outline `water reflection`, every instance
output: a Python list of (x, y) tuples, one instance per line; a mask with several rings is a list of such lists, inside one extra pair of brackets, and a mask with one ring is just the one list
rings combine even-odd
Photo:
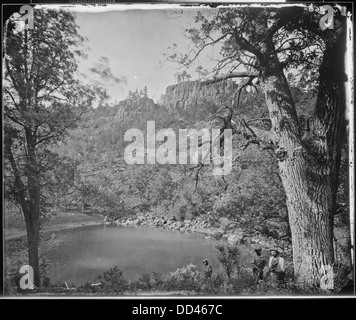
[(50, 254), (51, 258), (51, 265), (48, 271), (48, 275), (53, 283), (58, 282), (71, 282), (78, 284), (88, 281), (94, 281), (98, 275), (116, 265), (123, 270), (125, 277), (129, 279), (137, 278), (144, 272), (150, 273), (155, 272), (166, 274), (186, 265), (192, 263), (196, 265), (198, 270), (203, 271), (202, 259), (208, 259), (216, 272), (221, 268), (216, 256), (216, 248), (201, 235), (146, 228), (106, 226), (93, 226), (84, 228), (75, 229), (66, 231), (76, 233), (76, 240), (68, 242)]

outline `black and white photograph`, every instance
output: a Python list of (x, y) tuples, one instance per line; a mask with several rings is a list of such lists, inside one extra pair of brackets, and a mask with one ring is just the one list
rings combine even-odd
[[(350, 297), (354, 296), (354, 117), (353, 3), (256, 2), (240, 3), (177, 2), (123, 3), (72, 0), (65, 4), (33, 4), (3, 5), (10, 13), (2, 18), (2, 132), (3, 206), (2, 222), (3, 294), (5, 298), (131, 298), (189, 298)], [(222, 314), (218, 304), (197, 309), (177, 309), (177, 314)], [(164, 315), (165, 309), (150, 310), (140, 304), (131, 313)]]

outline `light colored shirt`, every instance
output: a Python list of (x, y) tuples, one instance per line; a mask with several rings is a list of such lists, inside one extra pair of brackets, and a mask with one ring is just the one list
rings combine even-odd
[(285, 260), (281, 257), (279, 257), (279, 256), (275, 258), (276, 257), (271, 256), (269, 260), (269, 265), (268, 263), (269, 268), (271, 268), (273, 263), (274, 262), (276, 262), (273, 260), (277, 260), (277, 266), (276, 271), (280, 271), (284, 272), (285, 270)]

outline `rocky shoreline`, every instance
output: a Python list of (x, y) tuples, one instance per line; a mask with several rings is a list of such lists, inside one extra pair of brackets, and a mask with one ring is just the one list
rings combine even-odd
[(257, 245), (266, 250), (276, 247), (280, 248), (282, 253), (283, 253), (287, 256), (292, 256), (292, 249), (290, 241), (286, 240), (277, 240), (271, 237), (268, 237), (256, 231), (250, 231), (244, 230), (237, 225), (237, 223), (226, 218), (220, 218), (218, 227), (214, 226), (205, 219), (200, 217), (193, 220), (189, 220), (179, 221), (173, 218), (159, 217), (145, 213), (134, 217), (119, 219), (110, 222), (106, 216), (103, 222), (104, 224), (122, 226), (145, 226), (153, 228), (157, 228), (183, 232), (192, 232), (199, 233), (211, 238), (218, 240), (223, 240), (232, 245)]

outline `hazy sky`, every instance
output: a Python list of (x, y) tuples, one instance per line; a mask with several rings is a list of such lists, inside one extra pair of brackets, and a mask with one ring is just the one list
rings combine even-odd
[[(129, 90), (141, 89), (147, 84), (149, 96), (157, 101), (164, 92), (167, 86), (175, 82), (174, 74), (178, 71), (177, 65), (167, 62), (161, 68), (159, 62), (164, 60), (163, 53), (167, 52), (167, 48), (175, 43), (184, 51), (189, 44), (189, 40), (184, 37), (184, 29), (194, 25), (194, 19), (197, 9), (188, 8), (181, 12), (169, 10), (132, 10), (108, 12), (76, 12), (77, 20), (81, 34), (89, 39), (88, 45), (91, 50), (87, 61), (81, 64), (80, 71), (85, 72), (102, 56), (108, 57), (112, 71), (117, 76), (125, 76), (128, 84), (123, 86), (113, 85), (107, 88), (114, 99), (122, 100), (126, 98)], [(197, 76), (195, 72), (196, 64), (192, 70), (187, 70), (194, 80)], [(208, 58), (204, 58), (199, 60), (204, 68)], [(206, 56), (212, 55), (212, 50), (208, 50)]]

